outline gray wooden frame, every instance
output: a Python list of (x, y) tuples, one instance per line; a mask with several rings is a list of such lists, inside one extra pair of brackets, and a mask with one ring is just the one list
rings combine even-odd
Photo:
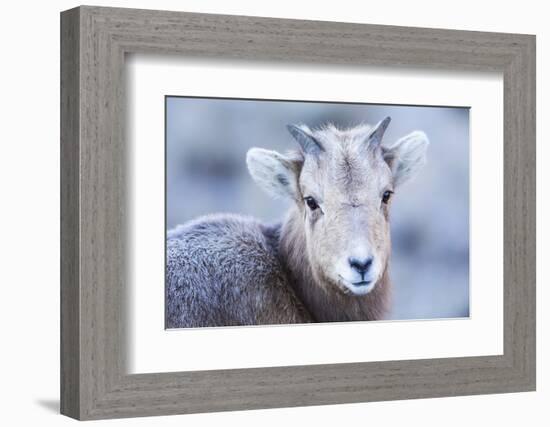
[[(78, 420), (326, 404), (535, 390), (535, 36), (476, 32), (157, 11), (91, 7), (84, 6), (61, 13), (61, 412)], [(497, 356), (436, 359), (128, 375), (125, 370), (125, 322), (126, 240), (125, 95), (124, 72), (125, 53), (175, 54), (190, 57), (238, 58), (358, 66), (366, 64), (460, 70), (490, 70), (504, 73), (504, 355)]]

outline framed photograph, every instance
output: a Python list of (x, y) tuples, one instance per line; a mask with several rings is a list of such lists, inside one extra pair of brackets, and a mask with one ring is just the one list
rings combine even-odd
[(82, 6), (61, 13), (61, 412), (76, 419), (98, 419), (535, 390), (535, 36)]

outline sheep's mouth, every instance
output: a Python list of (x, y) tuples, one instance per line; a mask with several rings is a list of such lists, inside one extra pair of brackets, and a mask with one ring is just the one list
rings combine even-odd
[(373, 280), (363, 280), (356, 282), (352, 282), (346, 279), (341, 275), (339, 275), (340, 280), (344, 283), (347, 284), (349, 284), (353, 286), (358, 286), (358, 287), (371, 285), (373, 282)]
[(367, 286), (371, 284), (373, 282), (369, 280), (370, 281), (363, 281), (350, 283), (354, 286)]
[(345, 279), (339, 274), (340, 279), (339, 283), (339, 287), (345, 294), (349, 295), (362, 296), (367, 294), (371, 292), (374, 288), (376, 284), (374, 280), (364, 280), (357, 282), (352, 282)]

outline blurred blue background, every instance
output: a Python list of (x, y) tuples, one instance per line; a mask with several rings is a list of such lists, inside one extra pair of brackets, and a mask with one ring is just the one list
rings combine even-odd
[(288, 123), (304, 123), (313, 128), (328, 121), (340, 126), (353, 126), (363, 122), (374, 124), (389, 114), (393, 119), (383, 139), (389, 143), (414, 130), (423, 130), (429, 136), (428, 163), (415, 178), (398, 189), (393, 202), (391, 216), (392, 247), (391, 274), (393, 285), (393, 306), (389, 318), (394, 319), (419, 319), (469, 317), (469, 108), (459, 108), (299, 102), (166, 97), (167, 211), (167, 229), (203, 214), (219, 212), (233, 212), (255, 216), (267, 222), (274, 222), (283, 218), (287, 205), (285, 201), (273, 200), (256, 186), (248, 174), (245, 159), (246, 151), (253, 146), (284, 152), (298, 147), (286, 129)]

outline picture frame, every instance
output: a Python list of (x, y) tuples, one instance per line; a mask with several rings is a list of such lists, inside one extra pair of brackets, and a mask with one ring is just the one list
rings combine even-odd
[[(448, 30), (143, 10), (82, 6), (61, 13), (61, 413), (79, 420), (161, 415), (480, 394), (530, 391), (536, 389), (535, 327), (535, 36), (529, 35)], [(125, 138), (125, 107), (124, 60), (128, 53), (167, 54), (196, 57), (277, 60), (355, 67), (365, 65), (502, 72), (504, 84), (504, 258), (503, 355), (488, 356), (199, 371), (168, 373), (126, 374), (125, 284), (128, 276), (126, 205), (127, 165)]]

